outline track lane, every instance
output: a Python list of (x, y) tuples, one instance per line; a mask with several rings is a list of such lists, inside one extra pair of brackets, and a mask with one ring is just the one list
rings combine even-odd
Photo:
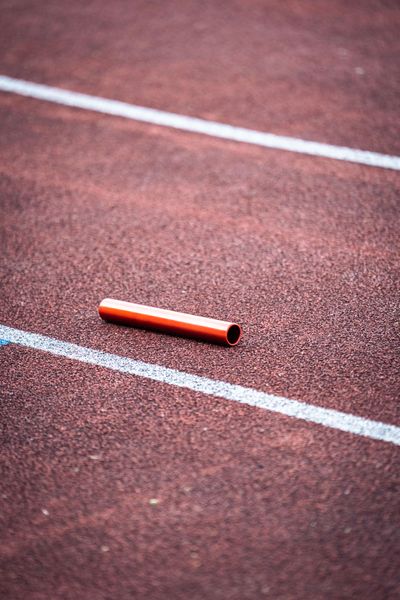
[(311, 141), (238, 127), (225, 123), (191, 117), (187, 115), (178, 114), (122, 102), (114, 99), (104, 98), (15, 78), (0, 75), (0, 91), (7, 93), (12, 93), (52, 103), (108, 115), (175, 129), (226, 140), (255, 145), (269, 149), (286, 151), (318, 157), (327, 158), (387, 169), (400, 170), (400, 157), (353, 148)]
[(325, 408), (315, 406), (295, 400), (264, 393), (251, 388), (230, 384), (224, 381), (201, 377), (182, 371), (113, 354), (107, 353), (91, 348), (84, 347), (53, 338), (0, 325), (0, 334), (5, 341), (43, 352), (92, 365), (98, 366), (134, 376), (159, 382), (200, 393), (263, 409), (271, 412), (316, 424), (355, 435), (359, 435), (375, 440), (392, 443), (400, 447), (400, 427)]
[[(3, 213), (0, 322), (122, 355), (236, 383), (389, 422), (399, 423), (399, 174), (274, 152), (225, 142), (97, 116), (0, 95), (1, 149), (0, 203)], [(398, 598), (398, 448), (221, 400), (52, 357), (9, 344), (0, 347), (0, 361), (4, 388), (1, 401), (0, 594), (13, 600), (49, 598), (207, 598), (386, 599)], [(0, 72), (76, 90), (276, 133), (399, 155), (398, 98), (398, 3), (367, 0), (362, 6), (338, 1), (232, 2), (229, 10), (221, 3), (102, 2), (17, 2), (3, 5)], [(232, 351), (167, 336), (101, 324), (96, 315), (97, 302), (111, 291), (121, 297), (241, 321), (245, 326), (244, 343)]]
[(0, 350), (5, 390), (0, 408), (3, 426), (1, 456), (2, 479), (0, 548), (3, 595), (18, 600), (32, 593), (39, 599), (54, 595), (67, 599), (117, 596), (122, 599), (131, 597), (220, 598), (292, 597), (303, 598), (395, 598), (397, 583), (396, 563), (398, 494), (397, 447), (343, 434), (190, 392), (50, 356), (11, 344)]
[(2, 13), (2, 34), (0, 42), (0, 73), (152, 107), (234, 124), (249, 128), (344, 146), (366, 148), (380, 152), (399, 155), (398, 116), (399, 81), (398, 69), (400, 10), (396, 1), (367, 0), (361, 4), (326, 0), (295, 2), (232, 1), (228, 6), (215, 0), (200, 4), (194, 0), (183, 2), (157, 2), (118, 0), (107, 5), (101, 0), (86, 2), (45, 2), (39, 5), (21, 0), (4, 5)]
[[(48, 107), (22, 99), (15, 105), (9, 97), (3, 99), (4, 149), (2, 199), (5, 211), (2, 323), (81, 344), (292, 398), (391, 423), (398, 424), (398, 264), (396, 248), (398, 229), (398, 175), (345, 164), (336, 170), (301, 156), (294, 161), (274, 153), (266, 163), (264, 153), (210, 140), (199, 145), (191, 136), (135, 125), (55, 107), (49, 114)], [(243, 344), (231, 351), (177, 338), (102, 324), (95, 313), (98, 300), (108, 295), (244, 322), (246, 333)], [(28, 159), (23, 153), (28, 143), (32, 150)]]

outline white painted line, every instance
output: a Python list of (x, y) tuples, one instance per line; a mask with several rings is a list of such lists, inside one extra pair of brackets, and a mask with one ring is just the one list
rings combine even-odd
[(0, 325), (0, 337), (11, 342), (67, 358), (115, 370), (121, 372), (157, 381), (217, 397), (264, 409), (273, 412), (322, 425), (334, 429), (343, 431), (373, 439), (400, 445), (400, 427), (375, 421), (330, 409), (325, 408), (273, 395), (253, 389), (216, 380), (137, 360), (83, 347), (41, 335), (27, 332), (2, 325)]
[(80, 93), (0, 75), (0, 90), (59, 104), (65, 105), (139, 121), (197, 133), (228, 140), (298, 153), (368, 165), (377, 167), (400, 170), (400, 157), (345, 147), (310, 141), (253, 130), (173, 113)]

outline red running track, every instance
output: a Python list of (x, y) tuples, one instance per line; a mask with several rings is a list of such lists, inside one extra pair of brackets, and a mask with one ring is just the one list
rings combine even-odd
[(400, 141), (398, 133), (398, 107), (399, 87), (398, 64), (400, 11), (397, 0), (365, 0), (361, 3), (338, 0), (273, 1), (257, 0), (233, 0), (228, 3), (190, 0), (180, 1), (115, 0), (108, 3), (98, 0), (60, 2), (44, 0), (39, 8), (33, 0), (19, 0), (2, 6), (2, 34), (0, 40), (0, 72), (7, 75), (143, 105), (272, 132), (392, 154), (400, 154)]
[[(249, 147), (1, 94), (2, 297), (0, 322), (15, 327), (394, 424), (399, 424), (398, 406), (399, 388), (399, 175), (395, 172)], [(398, 448), (198, 394), (9, 345), (0, 349), (4, 393), (2, 402), (1, 591), (5, 598), (339, 598), (396, 598), (398, 590)], [(1, 70), (6, 74), (160, 108), (317, 140), (394, 153), (399, 152), (395, 135), (394, 30), (398, 13), (390, 4), (343, 10), (341, 3), (271, 5), (266, 19), (264, 4), (253, 2), (248, 9), (236, 2), (227, 15), (215, 2), (202, 11), (188, 3), (165, 16), (157, 5), (88, 4), (85, 8), (55, 3), (46, 10), (6, 8)], [(95, 312), (98, 301), (106, 295), (242, 322), (246, 334), (239, 347), (229, 349), (102, 323)], [(207, 39), (188, 52), (183, 39), (194, 40), (189, 24)], [(347, 43), (347, 64), (336, 58), (340, 40)], [(364, 74), (353, 75), (354, 57), (363, 59)], [(372, 102), (375, 126), (365, 116)], [(292, 39), (298, 40), (298, 53), (291, 50)], [(377, 41), (370, 52), (371, 30)]]

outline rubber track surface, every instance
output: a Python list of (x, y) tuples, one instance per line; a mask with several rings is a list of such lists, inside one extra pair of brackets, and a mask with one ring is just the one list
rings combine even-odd
[[(1, 323), (84, 345), (399, 425), (399, 173), (246, 146), (47, 104), (9, 94), (0, 94), (1, 152)], [(9, 344), (0, 347), (2, 381), (1, 422), (0, 596), (11, 599), (74, 598), (280, 599), (398, 598), (399, 515), (399, 451), (396, 447), (161, 384), (70, 361)], [(288, 2), (177, 3), (103, 2), (6, 3), (2, 11), (0, 70), (4, 74), (168, 110), (319, 141), (399, 154), (397, 67), (399, 10), (396, 3)], [(242, 322), (246, 336), (238, 347), (226, 349), (179, 338), (104, 324), (96, 317), (97, 302), (106, 295)]]

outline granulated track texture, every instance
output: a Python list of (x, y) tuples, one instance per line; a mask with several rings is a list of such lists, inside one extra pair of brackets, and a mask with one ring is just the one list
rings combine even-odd
[[(0, 96), (1, 323), (86, 346), (397, 425), (400, 363), (399, 173), (392, 171), (247, 146), (50, 104), (2, 92)], [(398, 597), (399, 515), (398, 447), (185, 390), (9, 344), (0, 346), (1, 380), (0, 596), (7, 599), (221, 599), (393, 599)], [(106, 3), (14, 3), (3, 6), (0, 46), (0, 73), (78, 91), (275, 133), (399, 155), (397, 54), (400, 11), (396, 2), (308, 2)], [(97, 316), (97, 303), (106, 296), (242, 323), (244, 338), (237, 347), (229, 348), (103, 323)]]

